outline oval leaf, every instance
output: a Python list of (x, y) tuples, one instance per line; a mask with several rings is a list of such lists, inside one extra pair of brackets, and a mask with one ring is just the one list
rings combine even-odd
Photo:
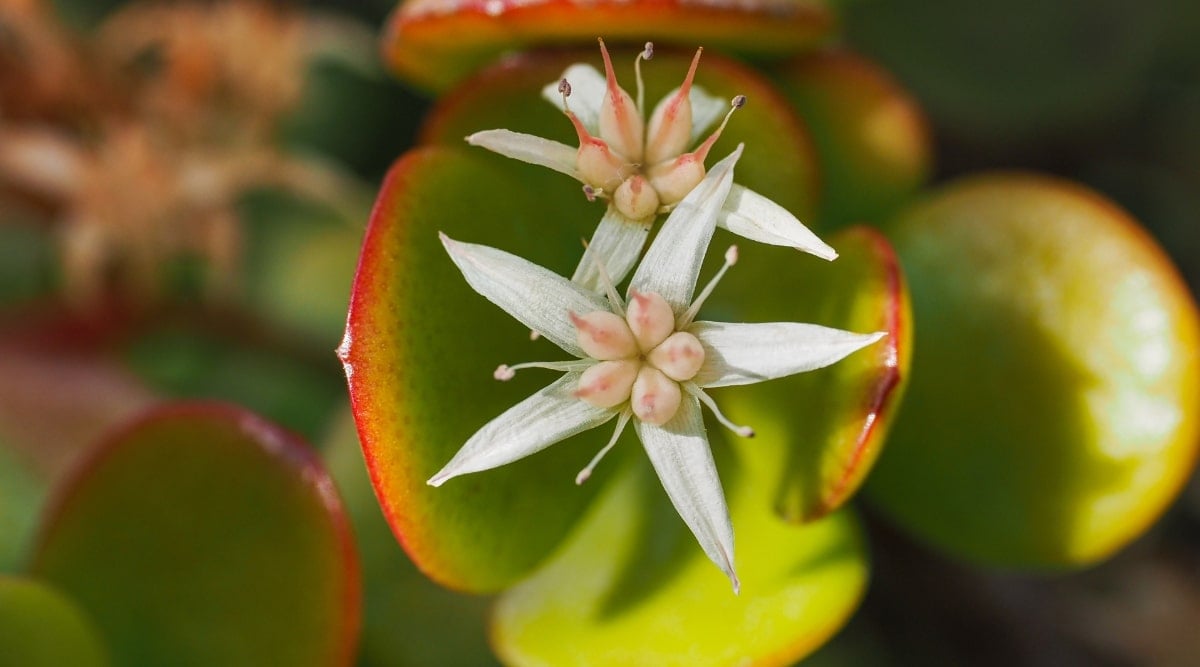
[[(633, 462), (544, 569), (502, 595), (495, 610), (493, 636), (496, 650), (507, 664), (519, 666), (657, 666), (790, 665), (825, 641), (847, 620), (864, 592), (868, 570), (862, 537), (855, 517), (845, 511), (804, 527), (781, 523), (771, 510), (770, 479), (776, 476), (769, 459), (753, 451), (761, 446), (779, 447), (768, 434), (762, 441), (740, 442), (730, 448), (718, 437), (712, 440), (718, 459), (736, 456), (740, 465), (721, 465), (737, 541), (737, 565), (742, 584), (740, 595), (732, 593), (728, 582), (696, 546), (651, 471), (640, 461)], [(618, 446), (637, 447), (633, 441)]]
[(3, 664), (24, 667), (105, 667), (109, 662), (100, 635), (95, 626), (81, 608), (57, 591), (36, 581), (0, 575), (0, 644), (2, 651)]
[(1193, 300), (1164, 253), (1130, 217), (1106, 200), (1079, 186), (1035, 175), (993, 174), (956, 182), (909, 209), (896, 221), (892, 235), (912, 285), (914, 315), (919, 323), (913, 383), (889, 444), (867, 486), (873, 500), (903, 526), (955, 555), (996, 565), (1049, 567), (1086, 564), (1106, 556), (1143, 531), (1165, 508), (1191, 473), (1200, 434), (1200, 323)]
[(586, 4), (564, 0), (489, 0), (485, 2), (458, 0), (407, 0), (391, 16), (385, 38), (385, 58), (400, 76), (424, 88), (445, 89), (504, 53), (541, 46), (592, 42), (599, 35), (616, 43), (621, 41), (642, 43), (648, 39), (691, 47), (699, 44), (718, 49), (758, 55), (781, 55), (813, 47), (833, 30), (836, 17), (823, 0), (759, 0), (734, 4), (709, 0), (698, 2), (682, 0), (597, 0)]
[[(495, 246), (568, 276), (582, 253), (580, 240), (591, 236), (604, 210), (601, 204), (587, 202), (577, 183), (560, 174), (461, 145), (464, 134), (512, 122), (515, 130), (570, 133), (570, 123), (539, 95), (542, 86), (558, 77), (572, 57), (559, 55), (556, 60), (518, 59), (508, 66), (483, 74), (440, 106), (424, 135), (427, 143), (451, 142), (455, 147), (427, 147), (404, 156), (392, 170), (380, 195), (363, 247), (342, 350), (363, 448), (384, 513), (415, 563), (428, 575), (451, 587), (479, 592), (500, 590), (528, 573), (559, 543), (587, 506), (603, 478), (577, 488), (573, 477), (608, 438), (607, 430), (589, 432), (507, 467), (454, 480), (435, 490), (425, 481), (445, 464), (478, 427), (550, 382), (553, 375), (530, 371), (501, 386), (491, 376), (498, 364), (532, 360), (562, 360), (568, 355), (546, 343), (529, 344), (527, 331), (470, 289), (436, 240), (439, 231), (460, 240)], [(717, 93), (751, 90), (759, 101), (737, 114), (714, 150), (717, 154), (743, 140), (751, 142), (737, 171), (738, 182), (796, 208), (811, 205), (812, 159), (806, 133), (784, 103), (760, 79), (740, 66), (713, 58), (705, 84)], [(648, 99), (681, 81), (688, 62), (683, 56), (664, 54)]]
[(894, 250), (879, 232), (855, 226), (827, 239), (841, 255), (832, 264), (799, 256), (792, 251), (753, 244), (741, 244), (742, 259), (714, 295), (709, 310), (724, 319), (750, 321), (772, 319), (815, 323), (862, 333), (886, 331), (886, 338), (829, 367), (766, 383), (717, 391), (713, 394), (734, 421), (751, 425), (758, 434), (773, 433), (772, 448), (756, 438), (754, 445), (761, 455), (774, 457), (775, 477), (767, 482), (775, 491), (774, 507), (788, 521), (807, 521), (819, 518), (842, 505), (859, 489), (881, 450), (908, 376), (911, 353), (912, 319), (907, 287)]
[(885, 71), (868, 59), (846, 51), (830, 51), (797, 58), (771, 68), (780, 89), (812, 129), (822, 172), (822, 224), (838, 226), (861, 222), (882, 223), (924, 183), (931, 170), (933, 146), (925, 116), (914, 98)]
[(117, 664), (226, 665), (346, 665), (351, 663), (358, 629), (360, 596), (357, 557), (334, 486), (307, 446), (280, 429), (243, 410), (212, 404), (179, 404), (159, 408), (111, 438), (66, 482), (44, 526), (31, 571), (73, 596), (96, 621)]

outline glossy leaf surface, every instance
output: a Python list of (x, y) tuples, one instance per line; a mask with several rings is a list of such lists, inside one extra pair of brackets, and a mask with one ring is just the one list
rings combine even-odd
[(226, 665), (349, 665), (358, 631), (360, 597), (357, 558), (334, 486), (304, 443), (244, 410), (212, 404), (180, 404), (159, 408), (104, 443), (64, 486), (46, 519), (31, 571), (73, 597), (95, 620), (117, 664)]
[(768, 445), (756, 437), (755, 447), (775, 457), (769, 470), (777, 471), (769, 483), (775, 494), (774, 503), (781, 516), (790, 521), (812, 521), (839, 507), (857, 491), (881, 451), (908, 376), (911, 353), (912, 321), (907, 287), (895, 253), (881, 233), (859, 226), (826, 238), (841, 254), (835, 262), (788, 260), (792, 250), (741, 243), (743, 258), (722, 284), (713, 306), (707, 309), (714, 319), (737, 321), (783, 320), (815, 323), (863, 333), (885, 331), (886, 338), (829, 367), (766, 383), (714, 391), (714, 396), (734, 421), (752, 425), (759, 435), (774, 434)]
[(421, 574), (398, 546), (382, 513), (365, 467), (352, 416), (348, 409), (336, 421), (329, 440), (323, 449), (326, 462), (337, 484), (354, 528), (355, 537), (362, 563), (363, 593), (363, 625), (356, 664), (384, 667), (417, 667), (444, 665), (483, 667), (498, 664), (487, 643), (486, 618), (491, 599), (452, 592), (439, 586)]
[[(474, 591), (500, 590), (530, 571), (560, 542), (608, 475), (602, 468), (593, 483), (576, 488), (573, 477), (609, 436), (605, 429), (586, 433), (512, 465), (455, 480), (436, 490), (424, 484), (480, 426), (552, 380), (553, 374), (531, 371), (504, 385), (493, 381), (492, 372), (500, 363), (567, 358), (563, 352), (545, 342), (529, 343), (527, 330), (470, 290), (437, 241), (438, 231), (460, 240), (493, 245), (569, 276), (582, 252), (580, 240), (590, 236), (603, 212), (602, 204), (587, 202), (577, 183), (562, 175), (459, 144), (467, 132), (499, 126), (569, 138), (570, 122), (538, 96), (542, 85), (559, 77), (572, 56), (559, 54), (558, 60), (521, 59), (480, 76), (443, 101), (425, 132), (426, 142), (450, 142), (453, 146), (422, 148), (403, 157), (391, 172), (380, 195), (364, 245), (354, 289), (343, 354), (368, 467), (388, 520), (418, 566), (433, 578), (452, 587)], [(813, 165), (806, 134), (779, 97), (770, 93), (761, 79), (739, 66), (713, 57), (704, 84), (719, 94), (750, 89), (757, 101), (738, 113), (713, 151), (721, 157), (741, 140), (749, 144), (735, 179), (795, 210), (811, 204)], [(653, 100), (684, 77), (687, 58), (664, 53), (649, 64), (656, 66), (646, 99)], [(825, 264), (788, 250), (781, 258)]]
[(912, 384), (889, 445), (867, 487), (873, 500), (902, 525), (953, 554), (978, 561), (1013, 566), (1060, 566), (1086, 564), (1103, 558), (1139, 534), (1163, 511), (1191, 472), (1200, 435), (1200, 327), (1194, 302), (1163, 252), (1135, 222), (1110, 202), (1078, 186), (1037, 175), (985, 175), (952, 184), (905, 211), (891, 230), (911, 284), (918, 331)]
[(774, 447), (773, 434), (729, 446), (709, 429), (722, 469), (737, 540), (737, 565), (742, 584), (740, 595), (732, 594), (727, 581), (697, 547), (668, 502), (654, 474), (639, 461), (632, 462), (546, 567), (502, 596), (496, 607), (493, 633), (497, 650), (506, 663), (523, 667), (589, 665), (652, 666), (789, 665), (826, 640), (852, 612), (866, 587), (867, 563), (857, 521), (846, 511), (805, 526), (785, 525), (772, 513), (770, 487), (756, 483), (773, 475), (770, 457), (761, 456), (760, 446)]
[(735, 4), (711, 1), (689, 2), (678, 0), (602, 0), (586, 3), (557, 0), (406, 0), (392, 15), (385, 38), (385, 58), (396, 72), (414, 84), (433, 89), (446, 88), (507, 52), (552, 45), (590, 43), (600, 36), (614, 43), (623, 41), (641, 44), (647, 39), (684, 46), (704, 45), (719, 50), (761, 55), (782, 55), (810, 48), (829, 35), (836, 23), (835, 16), (824, 0), (799, 0), (755, 1)]

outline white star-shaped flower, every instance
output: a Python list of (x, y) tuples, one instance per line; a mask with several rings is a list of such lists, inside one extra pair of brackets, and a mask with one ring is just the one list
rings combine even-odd
[[(467, 142), (506, 156), (553, 169), (581, 181), (587, 197), (607, 199), (610, 203), (572, 279), (593, 292), (604, 289), (598, 267), (604, 265), (618, 284), (635, 265), (656, 215), (673, 209), (705, 176), (705, 158), (734, 110), (745, 104), (745, 96), (737, 96), (719, 127), (693, 150), (687, 151), (727, 108), (726, 102), (691, 84), (702, 52), (698, 49), (683, 84), (663, 98), (645, 122), (640, 61), (652, 57), (652, 45), (648, 43), (635, 62), (637, 77), (637, 102), (618, 85), (607, 50), (601, 40), (605, 74), (586, 64), (568, 66), (561, 80), (545, 86), (542, 96), (564, 111), (574, 126), (580, 143), (578, 148), (541, 137), (499, 129), (481, 131), (467, 137)], [(793, 215), (767, 198), (735, 183), (720, 206), (716, 225), (757, 242), (797, 248), (830, 261), (838, 254), (815, 235)]]
[(536, 367), (565, 371), (565, 375), (484, 425), (428, 483), (436, 487), (459, 475), (495, 468), (522, 458), (576, 434), (618, 418), (615, 435), (576, 478), (581, 484), (631, 421), (670, 499), (710, 559), (739, 587), (734, 567), (732, 526), (702, 420), (701, 403), (710, 409), (721, 423), (744, 437), (754, 433), (727, 420), (704, 390), (710, 388), (754, 383), (824, 367), (881, 338), (884, 333), (860, 334), (810, 324), (790, 323), (741, 324), (693, 321), (701, 305), (727, 269), (737, 260), (732, 246), (718, 275), (693, 299), (701, 264), (732, 183), (734, 165), (741, 153), (740, 148), (715, 166), (702, 182), (674, 208), (632, 278), (624, 300), (608, 280), (604, 296), (519, 257), (486, 246), (461, 243), (442, 235), (443, 245), (472, 288), (577, 359), (563, 362), (538, 362), (499, 367), (494, 376), (505, 381), (521, 368)]

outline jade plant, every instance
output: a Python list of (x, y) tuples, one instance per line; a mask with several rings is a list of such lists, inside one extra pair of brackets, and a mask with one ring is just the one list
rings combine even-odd
[[(419, 84), (447, 89), (426, 119), (419, 146), (398, 160), (384, 184), (366, 235), (340, 356), (345, 366), (363, 451), (379, 501), (400, 543), (424, 574), (454, 590), (499, 594), (492, 617), (492, 644), (504, 662), (520, 664), (787, 664), (810, 652), (840, 626), (861, 597), (868, 564), (849, 500), (862, 485), (882, 514), (955, 557), (1008, 567), (1059, 568), (1094, 563), (1139, 534), (1164, 509), (1190, 471), (1200, 427), (1188, 408), (1200, 389), (1196, 308), (1165, 256), (1117, 210), (1083, 188), (1036, 176), (981, 176), (979, 183), (921, 193), (930, 168), (927, 126), (911, 98), (868, 60), (844, 52), (801, 55), (757, 71), (721, 55), (720, 49), (759, 54), (772, 43), (726, 33), (700, 55), (674, 49), (681, 36), (649, 10), (636, 35), (616, 17), (639, 7), (604, 3), (565, 11), (551, 2), (452, 6), (436, 13), (413, 1), (394, 14), (386, 48), (398, 70)], [(709, 213), (690, 209), (690, 197), (712, 196), (708, 178), (680, 197), (667, 184), (668, 164), (700, 138), (700, 123), (678, 130), (660, 156), (672, 108), (718, 109), (709, 98), (734, 100), (736, 111), (694, 153), (700, 176), (707, 153), (739, 142), (738, 188), (768, 203), (739, 212), (739, 222), (772, 230), (778, 246), (739, 245), (740, 264), (704, 302), (722, 321), (796, 320), (885, 337), (830, 368), (729, 393), (716, 389), (707, 488), (724, 489), (737, 539), (738, 597), (719, 587), (671, 518), (673, 504), (711, 559), (733, 576), (732, 539), (716, 495), (665, 469), (690, 459), (658, 460), (652, 430), (665, 391), (639, 380), (645, 367), (663, 370), (648, 353), (623, 309), (635, 307), (647, 274), (667, 275), (685, 223), (708, 224)], [(822, 264), (791, 249), (819, 247), (798, 239), (792, 219), (833, 228)], [(583, 360), (499, 366), (495, 360), (548, 357), (526, 338), (530, 330)], [(676, 378), (667, 373), (667, 429), (690, 396), (691, 365)], [(538, 48), (540, 42), (608, 38), (600, 70), (588, 52)], [(514, 327), (455, 283), (456, 267), (480, 293), (517, 317)], [(621, 445), (624, 421), (640, 419), (647, 460)], [(1066, 249), (1086, 233), (1122, 270)], [(1103, 273), (1126, 296), (1114, 301), (1084, 289)], [(720, 202), (717, 225), (759, 241), (719, 216), (745, 201), (734, 195)], [(633, 64), (634, 95), (618, 85), (620, 60)], [(567, 374), (535, 393), (537, 367)], [(684, 299), (673, 307), (678, 332), (692, 321)], [(597, 439), (587, 429), (617, 418), (617, 433)], [(730, 10), (677, 8), (681, 25), (705, 12)], [(478, 386), (489, 373), (520, 388)], [(507, 44), (525, 51), (486, 65)], [(463, 143), (526, 162), (499, 161)], [(534, 396), (504, 413), (508, 396)], [(814, 16), (798, 3), (788, 21)], [(577, 24), (613, 31), (580, 36)], [(657, 471), (668, 490), (655, 490), (649, 468)], [(630, 270), (629, 304), (618, 291)], [(647, 118), (644, 99), (663, 99)], [(740, 20), (764, 19), (745, 7)], [(809, 44), (798, 32), (793, 54)], [(436, 36), (459, 30), (453, 44)]]
[[(237, 0), (208, 5), (131, 5), (102, 18), (91, 33), (60, 24), (48, 2), (0, 2), (0, 68), (0, 585), (0, 659), (27, 665), (788, 665), (808, 658), (855, 618), (873, 576), (878, 584), (856, 623), (812, 664), (883, 664), (861, 632), (898, 576), (911, 584), (896, 606), (919, 613), (919, 587), (976, 571), (989, 578), (1074, 571), (1105, 560), (1152, 527), (1191, 476), (1200, 438), (1200, 319), (1186, 283), (1138, 220), (1086, 186), (1032, 172), (975, 173), (931, 186), (935, 132), (963, 133), (968, 105), (919, 77), (915, 96), (872, 59), (846, 49), (839, 23), (852, 9), (823, 0), (729, 3), (668, 0), (405, 0), (381, 34), (385, 64), (431, 101), (418, 120), (377, 102), (312, 49), (361, 60), (362, 32), (315, 14), (278, 12)], [(384, 144), (410, 129), (417, 138), (386, 173), (369, 216), (354, 178), (321, 148)], [(926, 556), (924, 578), (896, 568), (915, 549)], [(100, 16), (92, 4), (65, 0), (54, 7)]]

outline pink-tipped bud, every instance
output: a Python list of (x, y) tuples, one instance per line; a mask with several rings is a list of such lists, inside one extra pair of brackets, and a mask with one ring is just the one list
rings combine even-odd
[(658, 195), (656, 191), (642, 175), (635, 175), (622, 182), (613, 195), (613, 201), (619, 212), (633, 220), (641, 220), (653, 217), (657, 213), (660, 203)]
[(704, 348), (696, 337), (691, 333), (680, 331), (672, 334), (647, 356), (647, 361), (670, 378), (680, 382), (690, 380), (695, 376), (704, 362), (705, 356)]
[(642, 162), (644, 131), (644, 122), (638, 109), (631, 96), (618, 85), (609, 54), (603, 40), (599, 40), (604, 63), (607, 86), (605, 95), (601, 104), (599, 116), (599, 134), (615, 152), (629, 162), (636, 163)]
[(634, 360), (616, 360), (600, 362), (590, 367), (582, 373), (575, 397), (593, 406), (601, 408), (609, 408), (617, 406), (629, 399), (638, 374), (640, 363)]
[(625, 178), (626, 163), (611, 152), (608, 147), (602, 140), (590, 137), (581, 141), (576, 160), (576, 166), (582, 179), (588, 184), (594, 187), (593, 196), (596, 188), (607, 193), (616, 189)]
[(631, 291), (626, 314), (626, 319), (639, 348), (644, 352), (651, 351), (666, 339), (675, 330), (675, 316), (670, 306), (661, 295), (652, 292), (642, 293)]
[(608, 311), (597, 311), (581, 316), (570, 312), (570, 317), (577, 330), (577, 342), (589, 357), (601, 360), (611, 360), (628, 358), (638, 355), (638, 346), (628, 325), (622, 317)]
[(632, 410), (637, 418), (648, 424), (661, 425), (670, 420), (677, 412), (682, 398), (680, 386), (657, 369), (643, 364), (633, 383), (630, 397)]
[(674, 160), (659, 164), (649, 171), (650, 182), (657, 192), (662, 205), (670, 206), (678, 203), (702, 181), (706, 172), (703, 157), (693, 153), (685, 154)]
[(686, 151), (690, 144), (693, 125), (693, 112), (689, 95), (702, 51), (698, 49), (683, 83), (675, 93), (663, 99), (652, 113), (647, 130), (647, 142), (645, 150), (645, 164), (654, 165), (678, 156)]

